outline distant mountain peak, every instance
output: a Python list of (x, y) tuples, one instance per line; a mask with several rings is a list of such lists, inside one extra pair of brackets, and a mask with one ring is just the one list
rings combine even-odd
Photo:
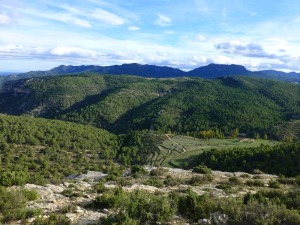
[(247, 70), (243, 65), (229, 64), (218, 64), (212, 63), (186, 72), (179, 69), (166, 66), (161, 66), (133, 63), (117, 65), (108, 66), (88, 65), (75, 66), (69, 65), (61, 65), (50, 70), (46, 71), (33, 71), (26, 73), (18, 74), (14, 76), (2, 77), (0, 80), (0, 84), (8, 80), (13, 80), (31, 77), (60, 75), (67, 74), (89, 73), (93, 73), (115, 75), (130, 75), (151, 78), (160, 78), (183, 77), (196, 77), (210, 79), (227, 76), (251, 76), (261, 78), (285, 81), (290, 82), (296, 82), (300, 83), (300, 74), (294, 72), (286, 73), (281, 71), (271, 70), (256, 71), (254, 72)]
[(215, 64), (213, 63), (206, 66), (200, 67), (190, 71), (187, 73), (191, 76), (194, 76), (206, 78), (215, 78), (223, 76), (228, 76), (243, 75), (247, 75), (251, 73), (251, 71), (248, 71), (244, 66), (232, 64), (229, 65), (225, 64)]

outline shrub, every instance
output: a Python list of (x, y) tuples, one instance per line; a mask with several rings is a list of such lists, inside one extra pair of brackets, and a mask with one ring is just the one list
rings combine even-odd
[(293, 178), (280, 177), (276, 180), (280, 183), (283, 184), (289, 184), (293, 185), (296, 184), (296, 180)]
[(73, 197), (81, 197), (83, 196), (83, 192), (79, 191), (76, 191), (72, 189), (68, 188), (69, 189), (65, 189), (61, 194), (65, 196), (66, 197), (72, 198)]
[(253, 172), (253, 174), (264, 174), (264, 172), (258, 169), (254, 169)]
[(149, 178), (146, 182), (145, 180), (144, 184), (152, 186), (159, 188), (162, 188), (164, 186), (164, 182), (160, 179), (153, 177)]
[(207, 174), (203, 175), (193, 176), (188, 182), (188, 184), (196, 186), (200, 185), (213, 181), (213, 178), (211, 174)]
[(64, 214), (68, 213), (73, 212), (76, 210), (76, 205), (72, 204), (67, 204), (69, 205), (63, 206), (60, 210), (59, 209), (60, 213)]
[(134, 174), (143, 174), (148, 173), (146, 171), (142, 166), (138, 165), (133, 165), (131, 168), (131, 173)]
[(240, 176), (243, 178), (250, 178), (250, 175), (246, 173), (245, 173)]
[(39, 196), (37, 192), (34, 190), (22, 189), (22, 192), (24, 196), (28, 201), (32, 201), (38, 199), (38, 195)]
[(199, 165), (193, 168), (193, 172), (203, 174), (210, 174), (212, 173), (211, 169), (204, 165)]
[(216, 199), (212, 198), (207, 195), (204, 195), (200, 196), (190, 190), (188, 190), (187, 195), (180, 196), (179, 198), (178, 205), (178, 209), (179, 213), (191, 219), (196, 221), (200, 219), (207, 218), (209, 218), (211, 213), (218, 211), (219, 211), (218, 201)]
[(243, 183), (238, 177), (233, 176), (234, 177), (230, 177), (228, 180), (231, 184), (240, 185)]
[(152, 194), (142, 191), (137, 191), (129, 193), (124, 192), (117, 189), (113, 192), (105, 193), (101, 196), (98, 196), (95, 201), (95, 206), (103, 208), (117, 208), (119, 213), (108, 216), (107, 219), (102, 219), (100, 224), (126, 224), (130, 225), (137, 224), (155, 224), (158, 222), (166, 222), (173, 216), (176, 211), (177, 207), (177, 203), (171, 198), (169, 196), (157, 193), (156, 194)]
[(231, 185), (227, 183), (221, 183), (217, 185), (216, 184), (216, 188), (224, 190), (231, 189)]
[(56, 214), (52, 213), (48, 218), (40, 217), (38, 217), (34, 220), (33, 225), (57, 225), (55, 224), (64, 225), (70, 225), (71, 223), (71, 221), (64, 215), (60, 214)]
[(264, 182), (261, 180), (247, 180), (246, 183), (246, 185), (251, 186), (256, 186), (263, 187), (264, 186)]
[(163, 176), (165, 174), (166, 170), (163, 168), (159, 168), (151, 170), (150, 175), (153, 176)]
[(122, 205), (122, 203), (127, 201), (127, 197), (128, 197), (126, 193), (121, 190), (123, 189), (119, 187), (114, 190), (110, 190), (107, 192), (106, 192), (99, 196), (97, 196), (94, 202), (94, 206), (97, 208), (103, 209), (106, 208), (114, 208), (120, 205)]
[(269, 187), (272, 188), (280, 188), (280, 186), (281, 186), (279, 182), (274, 180), (270, 180), (269, 183)]
[(141, 191), (137, 191), (130, 194), (130, 200), (126, 206), (124, 207), (124, 211), (127, 212), (130, 218), (138, 220), (140, 224), (155, 224), (160, 221), (160, 223), (169, 221), (171, 217), (175, 214), (177, 208), (177, 204), (171, 199), (167, 195), (159, 194), (150, 194), (146, 192)]
[(100, 223), (103, 225), (112, 225), (110, 224), (119, 225), (138, 225), (139, 223), (139, 221), (135, 219), (130, 218), (127, 214), (123, 212), (119, 212), (119, 213), (109, 215), (100, 219)]
[(94, 191), (95, 189), (96, 193), (105, 193), (103, 192), (107, 191), (107, 189), (104, 185), (103, 181), (98, 182), (94, 187)]
[(124, 186), (131, 186), (133, 184), (131, 180), (124, 178), (119, 178), (118, 180), (117, 178), (117, 183), (118, 185), (123, 187)]
[(31, 210), (26, 208), (26, 202), (28, 201), (27, 196), (29, 199), (35, 197), (35, 195), (30, 195), (34, 192), (31, 193), (30, 191), (26, 190), (7, 190), (6, 188), (0, 187), (0, 211), (2, 214), (2, 219), (0, 216), (0, 223), (1, 225), (1, 221), (6, 222), (8, 222), (14, 220), (23, 220), (30, 217), (40, 214), (40, 210)]
[(171, 187), (179, 185), (182, 181), (180, 179), (176, 179), (169, 175), (165, 178), (167, 179), (164, 179), (164, 185), (167, 186), (171, 186)]

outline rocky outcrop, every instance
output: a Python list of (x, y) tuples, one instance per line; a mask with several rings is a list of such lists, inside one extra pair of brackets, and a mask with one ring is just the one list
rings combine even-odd
[[(95, 198), (96, 194), (94, 193), (90, 193), (92, 189), (92, 185), (89, 183), (81, 181), (78, 181), (74, 183), (65, 182), (59, 185), (50, 185), (50, 184), (43, 186), (31, 184), (27, 184), (23, 187), (30, 190), (35, 190), (39, 196), (38, 200), (28, 202), (28, 208), (33, 209), (42, 209), (46, 216), (51, 213), (58, 213), (67, 210), (69, 206), (77, 206), (69, 212), (65, 213), (66, 217), (69, 218), (72, 224), (85, 225), (96, 223), (102, 217), (106, 216), (106, 214), (99, 212), (93, 211), (92, 209), (84, 208), (92, 203)], [(71, 189), (83, 192), (83, 197), (67, 197), (63, 195), (65, 191)], [(33, 222), (35, 218), (32, 218), (27, 221), (29, 222)]]
[(198, 222), (199, 225), (227, 225), (227, 223), (228, 217), (226, 215), (219, 212), (214, 212), (216, 213), (212, 213), (209, 219), (200, 219)]
[[(209, 175), (197, 174), (189, 170), (166, 168), (161, 168), (163, 171), (163, 175), (156, 178), (164, 180), (168, 176), (178, 180), (177, 184), (173, 186), (165, 186), (160, 188), (152, 186), (144, 182), (151, 177), (150, 174), (151, 170), (157, 170), (158, 168), (145, 166), (145, 170), (150, 172), (139, 177), (131, 176), (130, 171), (126, 171), (121, 179), (130, 181), (121, 187), (125, 191), (130, 191), (141, 190), (153, 193), (161, 192), (166, 193), (176, 191), (184, 193), (188, 188), (199, 195), (208, 194), (213, 197), (222, 198), (230, 196), (234, 197), (243, 195), (247, 193), (254, 193), (261, 187), (250, 187), (245, 184), (247, 180), (258, 179), (262, 181), (266, 184), (263, 188), (267, 188), (267, 185), (270, 180), (275, 180), (277, 176), (265, 174), (259, 174), (253, 175), (240, 172), (232, 173), (228, 172), (214, 171)], [(39, 195), (38, 200), (28, 202), (28, 208), (35, 209), (42, 209), (44, 216), (54, 213), (63, 213), (70, 220), (72, 224), (80, 225), (97, 224), (100, 218), (105, 216), (113, 212), (107, 211), (94, 211), (90, 206), (99, 194), (95, 192), (94, 187), (98, 180), (103, 178), (108, 175), (98, 172), (89, 171), (85, 174), (77, 175), (71, 175), (67, 177), (66, 181), (58, 185), (48, 184), (44, 186), (30, 184), (26, 184), (24, 188), (37, 191)], [(211, 213), (209, 218), (199, 220), (197, 224), (206, 225), (216, 224), (221, 225), (225, 225), (227, 220), (227, 216), (219, 212)], [(108, 181), (104, 183), (104, 188), (111, 189), (118, 187), (120, 183), (113, 181)], [(235, 187), (235, 184), (229, 182), (231, 177), (237, 177), (242, 186)], [(225, 190), (220, 188), (220, 184), (225, 184), (229, 185), (231, 189), (230, 193)], [(199, 178), (200, 184), (190, 184), (189, 181), (194, 177)], [(203, 179), (203, 184), (201, 179), (207, 176), (211, 176), (210, 180)], [(189, 224), (184, 222), (173, 223), (174, 224)], [(29, 223), (34, 221), (33, 217)], [(231, 193), (233, 190), (234, 194)]]
[(98, 180), (102, 179), (108, 175), (100, 172), (93, 171), (89, 171), (85, 174), (81, 174), (69, 175), (69, 176), (65, 178), (71, 180), (88, 180), (92, 181), (96, 182), (94, 181), (100, 181)]

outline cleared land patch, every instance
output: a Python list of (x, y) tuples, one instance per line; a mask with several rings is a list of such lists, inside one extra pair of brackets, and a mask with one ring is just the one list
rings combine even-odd
[(156, 156), (151, 158), (147, 164), (154, 165), (174, 167), (183, 167), (184, 163), (186, 164), (194, 158), (205, 150), (216, 149), (225, 149), (238, 147), (242, 148), (253, 147), (258, 147), (262, 144), (272, 146), (278, 144), (279, 142), (271, 140), (255, 139), (246, 138), (224, 139), (202, 139), (185, 136), (178, 135), (174, 135), (166, 134), (167, 139), (162, 143), (158, 147), (161, 151), (155, 152)]

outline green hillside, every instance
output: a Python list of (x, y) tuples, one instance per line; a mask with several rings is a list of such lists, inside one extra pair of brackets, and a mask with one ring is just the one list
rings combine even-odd
[(104, 130), (90, 126), (82, 125), (61, 121), (36, 118), (10, 116), (0, 115), (0, 185), (6, 186), (24, 184), (29, 182), (38, 183), (44, 183), (46, 180), (51, 181), (59, 180), (70, 174), (79, 173), (88, 170), (107, 170), (109, 166), (108, 162), (116, 159), (120, 148), (120, 141), (119, 137)]
[(281, 82), (245, 77), (228, 77), (210, 80), (194, 78), (150, 79), (127, 76), (114, 76), (90, 74), (82, 74), (79, 75), (37, 78), (9, 82), (5, 84), (1, 95), (0, 112), (16, 115), (26, 115), (65, 120), (84, 124), (88, 124), (117, 133), (127, 133), (128, 131), (150, 129), (164, 133), (173, 132), (198, 136), (200, 131), (220, 129), (226, 135), (230, 135), (233, 130), (238, 128), (239, 132), (254, 136), (257, 132), (261, 137), (265, 133), (274, 137), (277, 131), (276, 127), (286, 121), (299, 118), (300, 112), (300, 89), (299, 85)]

